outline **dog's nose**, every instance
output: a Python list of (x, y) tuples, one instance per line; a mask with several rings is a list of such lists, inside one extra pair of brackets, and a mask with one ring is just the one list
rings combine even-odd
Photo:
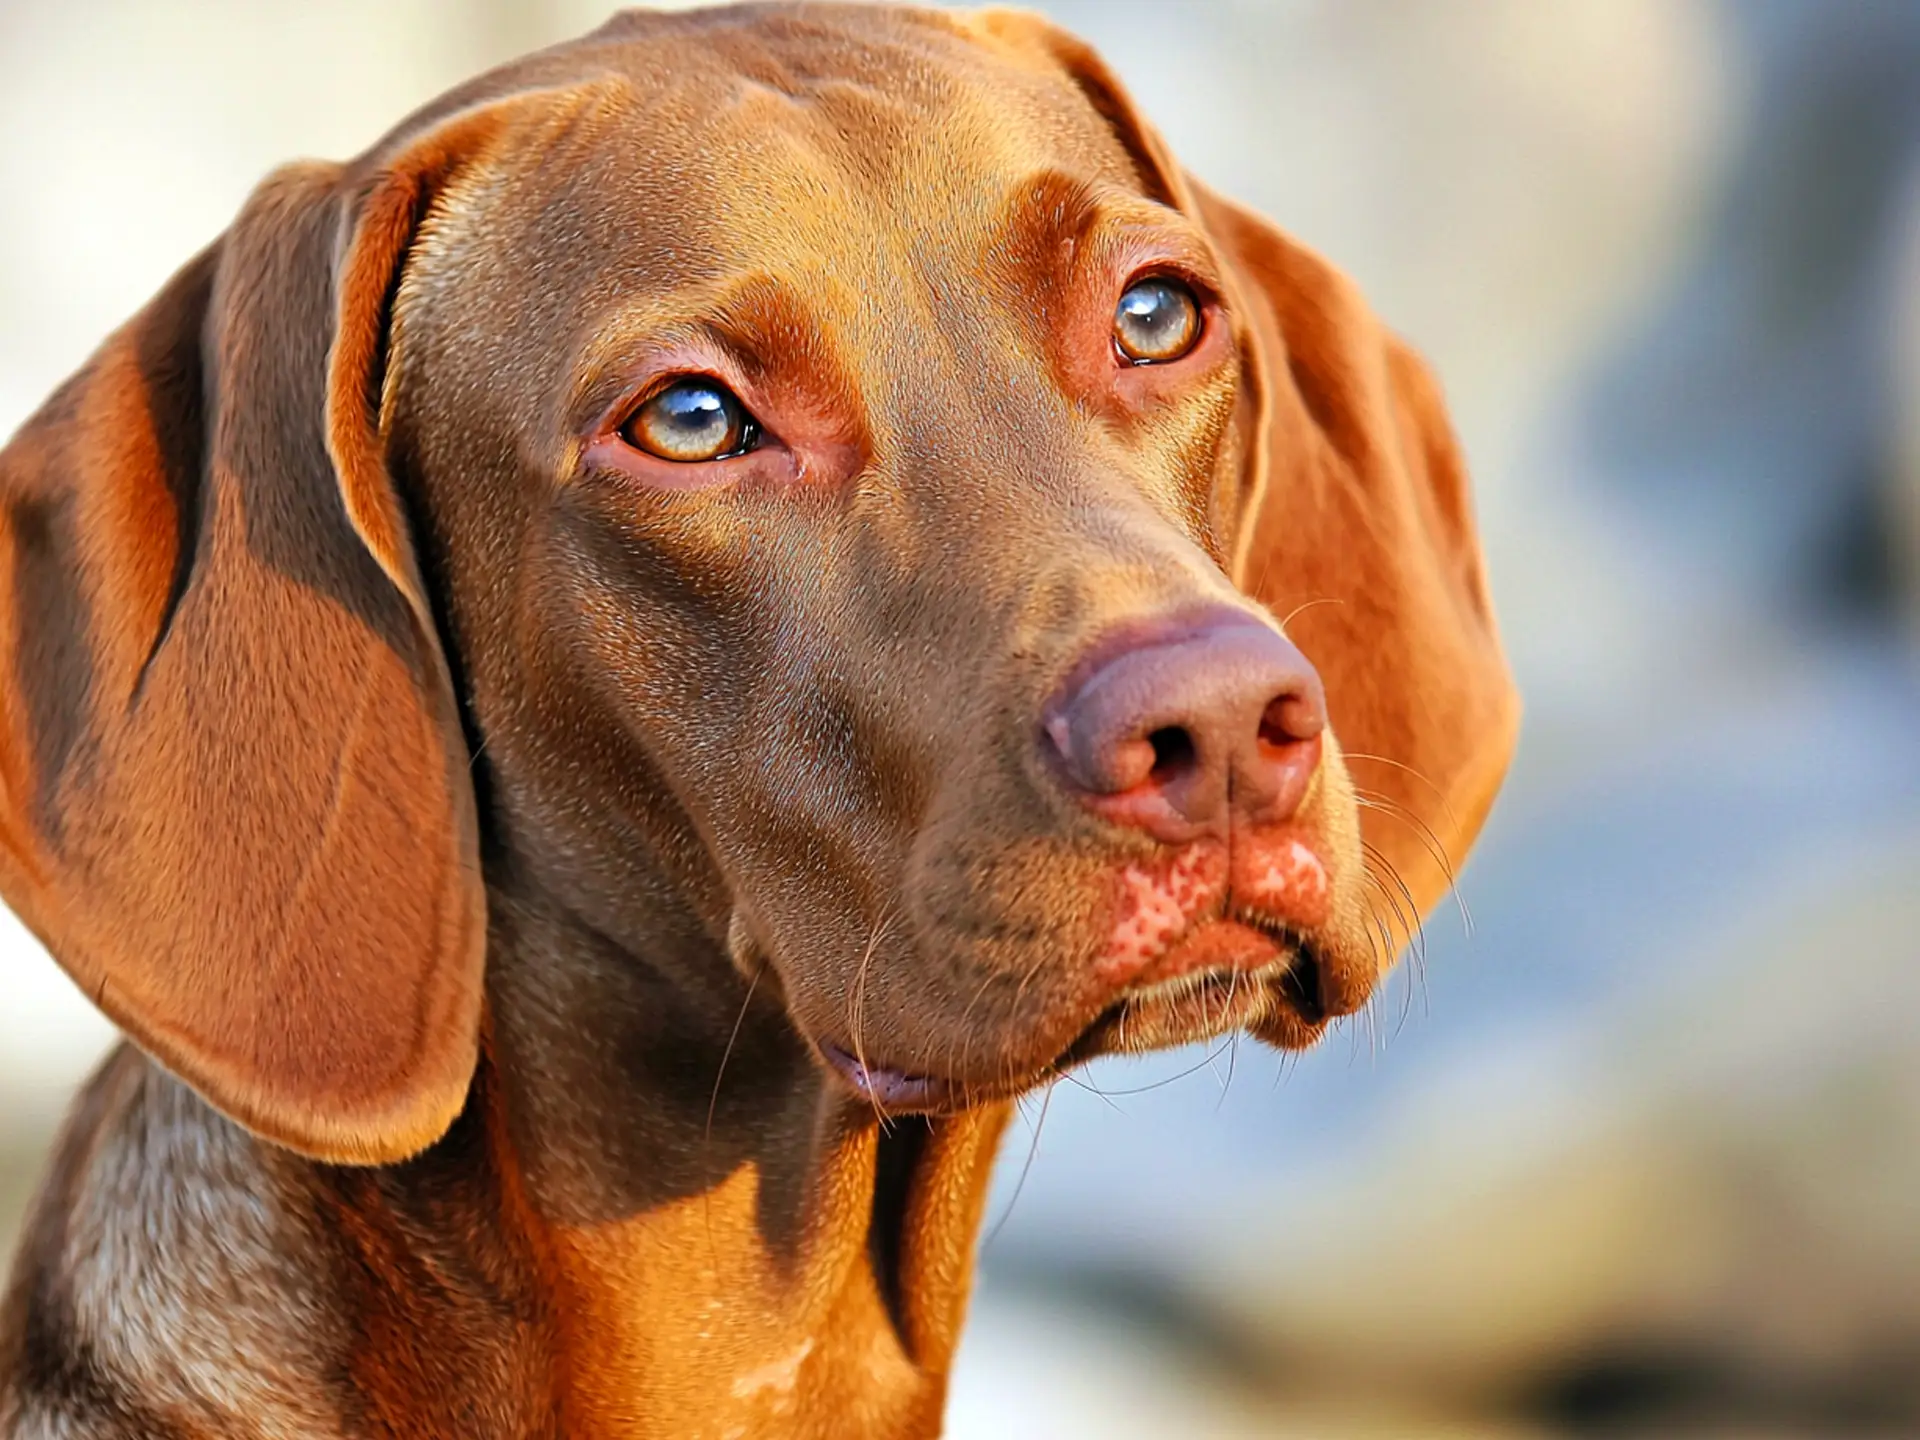
[(1230, 824), (1281, 821), (1299, 808), (1319, 761), (1326, 719), (1323, 686), (1313, 667), (1292, 643), (1270, 626), (1237, 611), (1222, 611), (1167, 637), (1131, 646), (1095, 665), (1046, 716), (1044, 728), (1068, 780), (1098, 812), (1176, 844), (1204, 833), (1225, 834)]

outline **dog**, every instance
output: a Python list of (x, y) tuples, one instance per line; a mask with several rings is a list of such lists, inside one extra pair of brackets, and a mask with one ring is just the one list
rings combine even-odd
[(352, 163), (288, 165), (0, 451), (0, 892), (128, 1039), (79, 1096), (24, 1234), (0, 1317), (0, 1432), (10, 1437), (900, 1437), (936, 1435), (991, 1164), (1014, 1098), (1090, 1058), (1241, 1031), (1296, 1049), (1363, 1004), (1465, 854), (1497, 792), (1518, 727), (1458, 454), (1435, 382), (1334, 268), (1185, 172), (1089, 48), (1032, 15), (800, 4), (620, 16), (592, 35), (495, 70), (427, 105)]

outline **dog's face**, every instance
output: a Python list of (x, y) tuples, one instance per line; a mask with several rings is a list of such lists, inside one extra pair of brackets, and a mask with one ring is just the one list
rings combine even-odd
[[(452, 822), (415, 825), (462, 869), (477, 823), (514, 869), (641, 954), (659, 940), (663, 893), (691, 912), (718, 963), (777, 990), (821, 1060), (884, 1109), (939, 1109), (1014, 1092), (1085, 1056), (1242, 1030), (1294, 1047), (1364, 1002), (1431, 885), (1418, 858), (1405, 900), (1363, 857), (1360, 810), (1341, 748), (1349, 723), (1438, 793), (1456, 852), (1477, 828), (1511, 738), (1511, 707), (1445, 427), (1392, 352), (1310, 257), (1186, 181), (1087, 52), (1024, 17), (943, 17), (862, 10), (640, 19), (427, 114), (355, 176), (325, 391), (327, 449), (354, 532), (406, 605), (358, 599), (358, 611), (419, 685), (450, 684), (489, 778), (472, 819), (452, 761)], [(377, 1157), (403, 1142), (339, 1142), (255, 1094), (230, 1108), (313, 1149)], [(1340, 607), (1302, 653), (1268, 604)], [(1428, 726), (1486, 728), (1437, 776)], [(453, 705), (428, 698), (425, 731), (452, 734)]]
[[(1253, 412), (1231, 282), (1202, 224), (1173, 205), (1065, 70), (1026, 68), (983, 36), (923, 31), (878, 59), (847, 55), (837, 36), (797, 36), (777, 55), (747, 36), (665, 49), (666, 91), (614, 84), (568, 97), (497, 139), (477, 178), (444, 191), (403, 271), (389, 365), (390, 428), (426, 497), (488, 763), (520, 844), (556, 858), (578, 854), (582, 815), (596, 836), (657, 827), (662, 804), (683, 811), (715, 871), (738, 964), (769, 967), (804, 1035), (883, 1106), (941, 1106), (1008, 1091), (1096, 1049), (1163, 1045), (1240, 1027), (1295, 1045), (1364, 1000), (1383, 957), (1366, 927), (1355, 801), (1307, 667), (1229, 577)], [(551, 881), (621, 934), (620, 886), (570, 880), (559, 861)], [(586, 773), (552, 739), (580, 726), (603, 739), (607, 768)], [(1086, 714), (1124, 688), (1120, 714)]]

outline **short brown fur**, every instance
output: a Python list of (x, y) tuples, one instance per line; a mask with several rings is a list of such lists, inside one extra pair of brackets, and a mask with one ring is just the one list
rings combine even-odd
[[(636, 13), (456, 89), (349, 164), (289, 166), (0, 451), (0, 891), (128, 1036), (74, 1108), (0, 1307), (0, 1434), (11, 1436), (927, 1436), (937, 1432), (993, 1156), (1014, 1095), (1128, 1035), (1092, 974), (1119, 869), (1153, 855), (1064, 796), (1036, 758), (1034, 717), (1082, 653), (1116, 628), (1210, 604), (1289, 631), (1324, 676), (1333, 737), (1293, 830), (1332, 877), (1328, 916), (1311, 937), (1329, 1010), (1360, 1005), (1471, 845), (1506, 768), (1519, 712), (1496, 637), (1463, 471), (1432, 379), (1324, 261), (1187, 176), (1087, 47), (1029, 15), (777, 4), (670, 16)], [(735, 462), (728, 481), (686, 488), (609, 437), (637, 386), (676, 367), (718, 374), (777, 423), (781, 443)], [(1177, 266), (1209, 299), (1210, 329), (1183, 365), (1115, 373), (1103, 348), (1115, 285), (1139, 264)], [(885, 1117), (825, 1060), (833, 1052), (944, 1079), (949, 1102)], [(1260, 1037), (1304, 1046), (1325, 1027), (1276, 980), (1246, 1014)]]

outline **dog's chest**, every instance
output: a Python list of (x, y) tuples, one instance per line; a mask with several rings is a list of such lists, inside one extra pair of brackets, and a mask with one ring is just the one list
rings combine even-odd
[(898, 1440), (936, 1434), (945, 1381), (911, 1362), (857, 1255), (812, 1252), (790, 1265), (749, 1232), (727, 1186), (714, 1195), (697, 1197), (640, 1221), (558, 1232), (554, 1240), (564, 1350), (561, 1407), (569, 1440), (759, 1440)]

